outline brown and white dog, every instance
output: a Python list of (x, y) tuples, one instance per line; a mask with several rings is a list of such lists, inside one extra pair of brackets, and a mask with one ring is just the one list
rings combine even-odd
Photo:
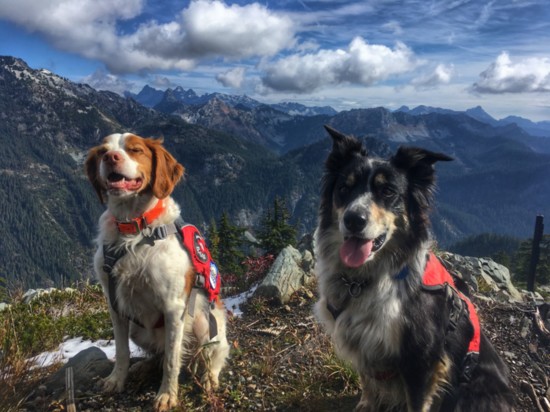
[(372, 412), (389, 411), (428, 412), (475, 411), (508, 412), (512, 410), (507, 368), (482, 331), (473, 305), (430, 250), (431, 245), (428, 214), (434, 189), (434, 164), (438, 161), (450, 161), (450, 157), (418, 148), (400, 148), (391, 159), (385, 160), (369, 156), (361, 141), (326, 127), (334, 143), (325, 165), (316, 241), (316, 274), (318, 278), (320, 298), (315, 308), (317, 318), (325, 325), (339, 355), (350, 362), (359, 374), (362, 386), (362, 396), (356, 410)]
[[(107, 203), (107, 209), (100, 218), (94, 267), (109, 304), (116, 345), (116, 358), (112, 373), (103, 380), (103, 389), (110, 392), (123, 390), (129, 370), (129, 337), (139, 346), (151, 354), (163, 354), (163, 377), (154, 405), (155, 411), (164, 411), (176, 406), (178, 401), (178, 379), (182, 363), (202, 359), (202, 382), (206, 389), (217, 388), (219, 374), (226, 361), (229, 351), (226, 335), (226, 313), (221, 299), (211, 304), (204, 293), (196, 293), (193, 302), (189, 301), (197, 276), (189, 254), (176, 234), (172, 233), (161, 239), (152, 240), (147, 236), (156, 228), (174, 223), (180, 215), (180, 208), (170, 196), (174, 188), (184, 173), (184, 169), (162, 145), (162, 141), (126, 133), (108, 135), (100, 145), (91, 149), (85, 164), (86, 172), (101, 201)], [(106, 268), (104, 248), (115, 251), (118, 258), (111, 268)], [(213, 317), (217, 324), (217, 336), (211, 339), (209, 318)]]

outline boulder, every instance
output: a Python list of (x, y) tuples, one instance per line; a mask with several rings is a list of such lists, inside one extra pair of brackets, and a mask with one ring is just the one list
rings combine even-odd
[(66, 388), (66, 384), (65, 380), (66, 370), (69, 366), (73, 368), (74, 386), (77, 391), (95, 391), (94, 386), (98, 377), (106, 377), (111, 372), (113, 365), (102, 350), (96, 347), (91, 347), (80, 352), (73, 357), (60, 369), (48, 378), (45, 384), (47, 394), (56, 398), (62, 396)]
[(311, 282), (314, 278), (312, 269), (314, 264), (312, 255), (310, 251), (306, 250), (302, 253), (292, 246), (288, 246), (282, 250), (272, 265), (268, 273), (256, 290), (254, 295), (266, 297), (275, 301), (280, 304), (284, 304), (288, 302), (292, 294), (305, 285)]
[(441, 258), (452, 273), (466, 282), (474, 291), (492, 295), (500, 299), (511, 301), (523, 301), (522, 294), (512, 284), (509, 270), (504, 266), (497, 263), (489, 258), (466, 257), (446, 252), (441, 254)]

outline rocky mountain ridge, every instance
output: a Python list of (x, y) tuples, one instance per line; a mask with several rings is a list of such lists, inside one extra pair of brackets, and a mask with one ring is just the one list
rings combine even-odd
[(185, 106), (198, 105), (203, 105), (214, 99), (220, 100), (231, 107), (240, 106), (248, 109), (252, 109), (261, 106), (268, 106), (274, 109), (291, 115), (312, 116), (322, 114), (333, 115), (338, 112), (330, 106), (307, 106), (294, 102), (284, 102), (273, 104), (265, 104), (246, 95), (232, 95), (216, 92), (199, 95), (192, 89), (185, 90), (181, 85), (174, 88), (169, 88), (164, 91), (153, 88), (146, 84), (139, 93), (135, 94), (128, 91), (124, 93), (125, 97), (132, 98), (147, 107), (153, 108), (158, 105), (161, 108), (169, 103), (177, 102)]
[(420, 105), (412, 109), (406, 106), (402, 106), (395, 111), (416, 115), (435, 113), (444, 114), (459, 114), (463, 113), (475, 119), (493, 126), (506, 126), (514, 124), (519, 127), (532, 136), (546, 137), (550, 137), (550, 121), (544, 121), (534, 122), (519, 116), (509, 116), (497, 120), (490, 115), (480, 106), (468, 109), (463, 112), (440, 108)]

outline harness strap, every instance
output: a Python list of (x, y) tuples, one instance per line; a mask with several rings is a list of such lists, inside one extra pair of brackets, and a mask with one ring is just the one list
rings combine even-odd
[[(126, 254), (126, 250), (112, 248), (107, 245), (103, 245), (103, 251), (104, 261), (103, 270), (108, 274), (108, 294), (110, 305), (115, 312), (120, 315), (116, 293), (117, 285), (118, 283), (116, 278), (113, 274), (114, 267), (118, 260)], [(127, 318), (144, 329), (146, 327), (136, 318), (125, 315), (126, 319)], [(154, 325), (154, 328), (159, 328), (164, 326), (164, 318), (162, 315)]]
[(103, 270), (107, 273), (108, 277), (108, 291), (109, 299), (111, 306), (116, 313), (119, 313), (118, 308), (118, 304), (116, 296), (116, 292), (117, 282), (115, 278), (112, 274), (115, 265), (118, 260), (126, 254), (126, 250), (111, 248), (107, 245), (103, 245), (103, 253), (104, 259)]

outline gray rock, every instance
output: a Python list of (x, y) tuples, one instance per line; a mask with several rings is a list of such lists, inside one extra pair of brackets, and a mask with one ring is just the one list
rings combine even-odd
[(313, 269), (313, 257), (310, 252), (306, 250), (303, 254), (292, 246), (288, 246), (282, 250), (274, 262), (268, 273), (262, 282), (255, 291), (255, 296), (261, 296), (273, 299), (280, 304), (284, 304), (288, 302), (292, 294), (302, 287), (305, 284), (309, 283), (313, 278), (312, 267)]
[(449, 269), (456, 275), (470, 285), (474, 291), (489, 294), (499, 299), (511, 301), (523, 301), (523, 296), (512, 284), (509, 270), (504, 266), (499, 264), (488, 258), (465, 257), (458, 255), (445, 252), (441, 256)]
[(57, 290), (56, 288), (51, 287), (47, 289), (30, 289), (26, 291), (22, 298), (23, 298), (23, 302), (28, 304), (29, 303), (35, 299), (39, 298), (39, 297), (44, 295), (49, 294)]
[(73, 357), (59, 370), (49, 377), (45, 383), (47, 394), (57, 398), (63, 394), (66, 388), (66, 384), (65, 380), (66, 370), (69, 367), (73, 367), (74, 385), (75, 390), (86, 391), (93, 390), (98, 377), (106, 377), (111, 372), (113, 365), (102, 350), (96, 347), (91, 347), (80, 352)]

